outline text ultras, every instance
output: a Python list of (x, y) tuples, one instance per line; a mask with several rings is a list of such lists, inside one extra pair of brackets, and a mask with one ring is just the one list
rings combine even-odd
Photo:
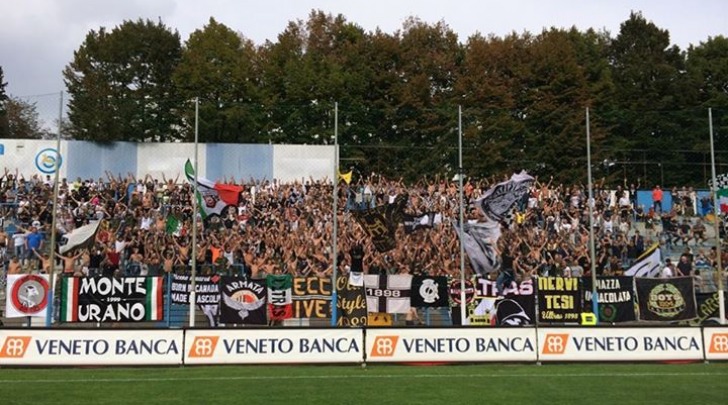
[(579, 316), (579, 278), (547, 277), (540, 277), (538, 280), (538, 287), (540, 319), (543, 320), (562, 322), (577, 321)]

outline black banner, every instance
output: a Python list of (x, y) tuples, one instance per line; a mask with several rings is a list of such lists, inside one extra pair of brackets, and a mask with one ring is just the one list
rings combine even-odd
[[(195, 276), (196, 287), (195, 285), (196, 296), (195, 300), (197, 304), (201, 306), (206, 305), (218, 305), (220, 301), (220, 291), (219, 286), (220, 276), (216, 275), (212, 276)], [(191, 276), (187, 275), (183, 275), (173, 274), (171, 285), (171, 301), (175, 304), (189, 304), (189, 296), (192, 288), (191, 281)]]
[[(217, 315), (219, 311), (220, 295), (219, 285), (220, 275), (215, 275), (211, 276), (195, 276), (196, 285), (195, 287), (196, 295), (195, 302), (208, 319), (209, 326), (213, 327), (217, 327)], [(171, 301), (175, 304), (189, 304), (189, 296), (192, 289), (191, 280), (191, 276), (185, 275), (172, 274), (171, 291)]]
[[(717, 291), (713, 293), (696, 293), (697, 314), (697, 318), (689, 321), (684, 321), (680, 324), (699, 325), (716, 325), (720, 324), (719, 315), (719, 295)], [(726, 308), (725, 312), (728, 313), (728, 299), (724, 304)]]
[(60, 313), (60, 321), (65, 322), (124, 322), (157, 321), (163, 319), (163, 277), (124, 277), (120, 278), (104, 277), (62, 277)]
[(582, 308), (581, 301), (581, 292), (579, 278), (549, 277), (538, 277), (538, 300), (539, 310), (538, 323), (564, 323), (579, 322), (580, 313)]
[[(615, 323), (618, 322), (627, 322), (636, 320), (635, 311), (635, 303), (633, 283), (633, 277), (608, 277), (597, 277), (597, 291), (599, 318), (599, 322)], [(592, 312), (592, 280), (588, 277), (582, 278), (584, 303), (583, 312)]]
[[(519, 326), (534, 325), (536, 317), (535, 310), (535, 297), (533, 281), (527, 280), (520, 283), (513, 282), (505, 287), (503, 296), (499, 295), (496, 286), (496, 282), (485, 278), (478, 278), (473, 288), (474, 294), (469, 296), (473, 298), (466, 298), (466, 325), (511, 326)], [(454, 307), (451, 312), (453, 325), (461, 325), (460, 307)], [(455, 286), (459, 294), (459, 280), (454, 280), (451, 284), (451, 291)], [(473, 286), (471, 282), (467, 279), (467, 284)]]
[(338, 277), (336, 281), (337, 283), (337, 326), (366, 326), (368, 315), (366, 297), (364, 287), (359, 287), (350, 285), (347, 277)]
[[(536, 317), (535, 310), (535, 298), (533, 280), (526, 280), (519, 283), (512, 281), (510, 285), (504, 286), (502, 297), (495, 300), (493, 308), (490, 313), (490, 320), (489, 324), (493, 326), (519, 326), (534, 325)], [(476, 286), (477, 295), (488, 297), (497, 297), (499, 293), (496, 282), (485, 278), (478, 278)]]
[(404, 220), (404, 215), (403, 211), (409, 198), (407, 194), (397, 196), (393, 203), (375, 207), (377, 208), (361, 211), (353, 211), (353, 216), (371, 239), (378, 252), (385, 252), (394, 249), (396, 245), (395, 234), (398, 224)]
[(223, 276), (221, 282), (220, 322), (226, 324), (238, 324), (261, 325), (267, 324), (266, 311), (266, 305), (267, 292), (265, 280), (252, 280)]
[(673, 321), (695, 319), (697, 315), (693, 277), (676, 277), (674, 278), (636, 278), (635, 282), (639, 304), (639, 320), (654, 321)]
[(443, 276), (439, 277), (425, 276), (413, 276), (412, 280), (411, 297), (411, 306), (416, 308), (427, 307), (449, 307), (449, 293), (448, 289), (447, 278)]
[(329, 318), (331, 315), (331, 279), (327, 278), (309, 277), (305, 278), (296, 276), (293, 280), (292, 292), (293, 308), (293, 318)]

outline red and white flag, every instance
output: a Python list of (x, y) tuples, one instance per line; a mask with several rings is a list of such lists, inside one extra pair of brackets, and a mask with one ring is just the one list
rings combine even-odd
[(244, 190), (240, 186), (214, 182), (202, 177), (195, 176), (194, 169), (190, 161), (188, 159), (185, 165), (185, 173), (189, 182), (194, 184), (197, 179), (197, 192), (198, 205), (203, 218), (214, 214), (221, 215), (226, 207), (231, 206), (237, 206), (240, 193)]

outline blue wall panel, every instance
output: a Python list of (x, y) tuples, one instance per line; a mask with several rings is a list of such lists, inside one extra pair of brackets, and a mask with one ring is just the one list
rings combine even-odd
[(247, 182), (251, 177), (257, 180), (267, 179), (270, 180), (273, 178), (273, 145), (245, 144), (207, 144), (206, 167), (205, 177), (214, 181), (221, 181), (226, 177), (229, 179), (232, 175), (237, 182), (242, 178)]
[(136, 173), (137, 161), (137, 151), (135, 143), (125, 142), (117, 142), (109, 144), (103, 144), (91, 142), (79, 141), (67, 142), (67, 152), (68, 158), (63, 160), (64, 165), (67, 164), (67, 169), (66, 174), (69, 181), (75, 180), (78, 176), (84, 179), (103, 177), (106, 181), (105, 171), (109, 171), (116, 175), (121, 174), (124, 178), (129, 172)]

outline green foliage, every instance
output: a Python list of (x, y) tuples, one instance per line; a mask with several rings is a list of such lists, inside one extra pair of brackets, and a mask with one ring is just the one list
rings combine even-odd
[(181, 102), (172, 83), (172, 74), (180, 59), (181, 49), (179, 35), (159, 22), (137, 20), (124, 22), (109, 32), (104, 28), (89, 32), (80, 48), (75, 52), (73, 60), (64, 70), (65, 83), (70, 94), (69, 115), (75, 138), (102, 141), (164, 141), (178, 138), (179, 119), (174, 110), (181, 108)]
[(4, 75), (3, 70), (1, 65), (0, 68), (0, 138), (9, 138), (9, 125), (7, 115), (7, 106), (8, 96), (5, 89), (8, 83), (4, 81)]
[(614, 184), (637, 178), (643, 187), (660, 183), (704, 185), (707, 151), (707, 108), (714, 108), (717, 144), (728, 141), (728, 39), (719, 35), (684, 51), (670, 44), (669, 32), (655, 25), (639, 13), (631, 13), (615, 37), (604, 31), (550, 28), (538, 33), (513, 33), (503, 37), (476, 35), (461, 40), (445, 22), (427, 23), (411, 17), (395, 33), (367, 32), (344, 17), (313, 10), (305, 20), (291, 21), (276, 39), (257, 46), (233, 29), (212, 19), (180, 45), (179, 36), (161, 23), (127, 21), (112, 30), (91, 31), (64, 72), (70, 96), (69, 130), (75, 138), (98, 140), (192, 140), (194, 135), (194, 99), (199, 98), (199, 141), (206, 142), (333, 144), (335, 102), (339, 105), (338, 130), (342, 167), (413, 179), (430, 172), (451, 176), (458, 171), (458, 105), (463, 107), (464, 174), (471, 177), (491, 177), (525, 169), (539, 176), (555, 176), (565, 182), (586, 182), (586, 108), (589, 107), (594, 175)]
[[(173, 80), (181, 98), (185, 100), (192, 100), (199, 97), (200, 109), (199, 131), (207, 142), (259, 142), (260, 138), (255, 135), (262, 122), (260, 106), (260, 90), (256, 79), (258, 62), (256, 50), (253, 44), (223, 24), (217, 22), (211, 18), (205, 27), (192, 33), (185, 44), (179, 64), (174, 71)], [(194, 120), (194, 108), (187, 108), (182, 111), (183, 121), (192, 124)], [(194, 125), (186, 125), (183, 137), (188, 141), (193, 141)]]
[(49, 132), (41, 126), (37, 109), (36, 103), (32, 103), (13, 97), (9, 97), (4, 103), (4, 107), (7, 120), (8, 138), (21, 139), (36, 139), (47, 138), (51, 136)]

